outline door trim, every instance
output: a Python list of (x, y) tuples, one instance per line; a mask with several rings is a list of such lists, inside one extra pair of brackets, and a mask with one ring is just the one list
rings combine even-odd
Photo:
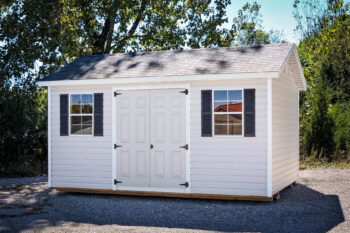
[[(181, 88), (188, 89), (189, 93), (186, 96), (186, 121), (185, 125), (186, 129), (185, 128), (186, 136), (186, 142), (191, 148), (190, 139), (190, 100), (191, 94), (190, 83), (183, 84), (173, 84), (175, 85), (169, 84), (151, 85), (129, 86), (113, 86), (111, 91), (112, 105), (112, 141), (111, 145), (112, 153), (112, 169), (111, 190), (121, 190), (125, 188), (118, 188), (114, 183), (114, 179), (117, 179), (116, 175), (117, 171), (116, 160), (116, 151), (114, 148), (114, 144), (116, 141), (117, 136), (116, 127), (116, 103), (118, 97), (114, 97), (114, 92), (120, 90), (126, 91), (129, 90), (148, 90), (171, 89), (177, 89)], [(174, 189), (174, 192), (189, 193), (191, 192), (191, 181), (190, 179), (191, 175), (190, 173), (191, 169), (190, 165), (191, 163), (190, 150), (186, 150), (186, 181), (190, 184), (188, 188), (184, 189), (180, 187), (178, 189)], [(164, 192), (164, 188), (158, 187), (152, 187), (150, 191), (157, 192)], [(128, 187), (128, 190), (135, 191), (141, 191), (142, 187)]]

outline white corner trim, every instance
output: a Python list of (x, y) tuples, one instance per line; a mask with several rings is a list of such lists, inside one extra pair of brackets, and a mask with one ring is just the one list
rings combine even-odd
[(270, 79), (267, 79), (267, 195), (268, 197), (272, 197), (272, 79), (268, 78)]
[(225, 74), (220, 74), (198, 75), (171, 76), (151, 77), (146, 77), (124, 78), (112, 78), (106, 79), (98, 78), (100, 79), (78, 80), (72, 80), (50, 81), (39, 81), (38, 84), (40, 86), (62, 86), (85, 85), (95, 85), (118, 84), (126, 84), (149, 83), (153, 83), (176, 82), (197, 81), (204, 80), (220, 80), (243, 79), (278, 78), (280, 72), (265, 72), (263, 73), (247, 73)]
[(47, 92), (48, 102), (47, 106), (48, 116), (48, 126), (47, 124), (48, 130), (48, 187), (52, 187), (51, 178), (51, 89), (52, 88), (48, 87)]

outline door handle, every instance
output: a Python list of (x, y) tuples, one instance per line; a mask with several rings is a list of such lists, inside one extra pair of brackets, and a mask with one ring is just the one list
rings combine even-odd
[(153, 144), (150, 144), (150, 149), (153, 149), (154, 145), (153, 147)]

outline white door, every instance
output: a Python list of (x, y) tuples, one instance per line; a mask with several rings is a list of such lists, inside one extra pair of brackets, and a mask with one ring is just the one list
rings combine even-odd
[(117, 187), (131, 186), (142, 187), (186, 188), (179, 185), (186, 182), (186, 149), (180, 147), (186, 145), (186, 95), (180, 92), (184, 89), (168, 89), (166, 90), (118, 91), (119, 95), (116, 97), (117, 133), (117, 147), (117, 160), (116, 158), (117, 181), (123, 182), (117, 184)]
[(117, 122), (116, 126), (117, 128), (117, 154), (116, 162), (117, 170), (117, 180), (122, 182), (117, 186), (130, 186), (149, 187), (149, 155), (150, 151), (149, 132), (149, 91), (118, 91), (117, 102), (116, 110)]
[(185, 146), (186, 142), (185, 120), (186, 116), (185, 112), (186, 108), (186, 95), (179, 92), (182, 90), (174, 89), (170, 90), (161, 90), (151, 91), (150, 96), (150, 142), (154, 145), (150, 155), (151, 187), (169, 187), (184, 188), (184, 186), (180, 186), (181, 183), (185, 183), (186, 179), (186, 150), (179, 147)]

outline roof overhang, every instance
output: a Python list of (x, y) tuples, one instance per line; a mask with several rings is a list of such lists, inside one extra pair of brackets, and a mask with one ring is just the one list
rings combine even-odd
[(149, 83), (176, 82), (197, 81), (233, 80), (237, 79), (257, 79), (278, 78), (281, 72), (266, 72), (264, 73), (247, 73), (225, 74), (213, 74), (182, 76), (173, 76), (151, 77), (146, 77), (124, 78), (93, 79), (87, 80), (72, 80), (50, 81), (39, 81), (38, 85), (42, 87), (66, 86), (89, 85), (111, 85), (126, 84)]
[(296, 47), (296, 46), (294, 43), (293, 46), (290, 51), (288, 55), (285, 59), (280, 71), (281, 74), (284, 71), (288, 64), (290, 64), (292, 72), (291, 73), (295, 81), (295, 83), (297, 87), (300, 91), (306, 91), (307, 87), (306, 81), (304, 76), (303, 71)]

